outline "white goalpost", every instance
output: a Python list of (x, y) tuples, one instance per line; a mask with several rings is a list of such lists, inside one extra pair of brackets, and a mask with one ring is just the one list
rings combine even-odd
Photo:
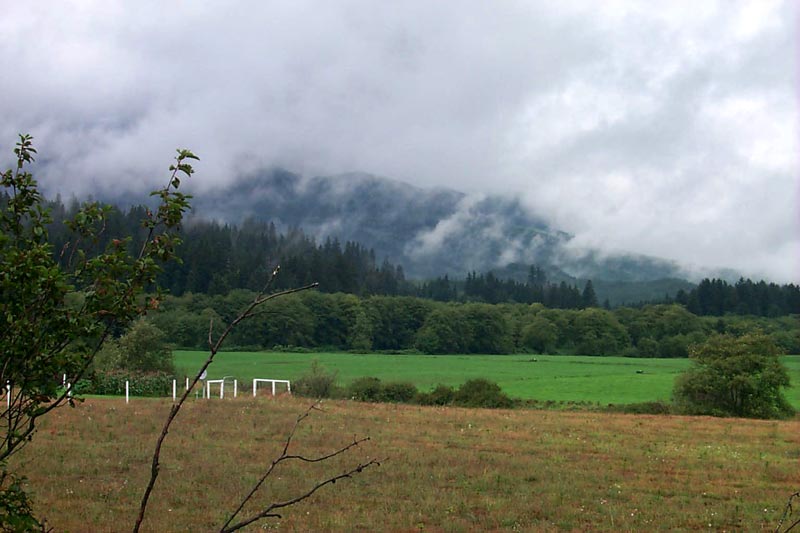
[[(231, 381), (231, 377), (227, 376), (225, 378), (213, 380), (206, 380), (205, 383), (206, 391), (205, 398), (211, 398), (211, 384), (219, 384), (219, 398), (223, 399), (224, 397), (225, 385), (226, 381), (229, 382)], [(232, 380), (233, 386), (233, 397), (236, 398), (238, 391), (238, 380), (234, 379)]]
[(275, 396), (276, 394), (276, 383), (286, 384), (287, 392), (291, 393), (290, 380), (270, 379), (255, 378), (253, 381), (253, 396), (254, 398), (257, 394), (258, 383), (271, 383), (271, 387), (272, 395)]

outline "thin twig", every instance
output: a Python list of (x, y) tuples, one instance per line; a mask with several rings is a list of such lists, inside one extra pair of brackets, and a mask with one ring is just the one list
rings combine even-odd
[(152, 458), (150, 478), (142, 498), (133, 532), (138, 533), (146, 511), (149, 499), (159, 474), (160, 466), (160, 455), (162, 447), (172, 423), (191, 392), (211, 363), (221, 347), (223, 342), (233, 329), (241, 322), (251, 316), (253, 309), (267, 301), (278, 297), (311, 289), (317, 287), (319, 283), (314, 283), (303, 287), (290, 289), (267, 295), (265, 294), (270, 288), (279, 270), (277, 266), (264, 288), (256, 297), (225, 329), (216, 342), (212, 342), (212, 336), (213, 322), (211, 323), (209, 333), (209, 345), (210, 353), (208, 358), (196, 374), (190, 385), (181, 396), (180, 400), (172, 406), (157, 441)]
[(800, 518), (791, 524), (785, 530), (781, 531), (781, 526), (782, 528), (784, 521), (793, 513), (792, 503), (795, 498), (800, 498), (800, 491), (791, 494), (789, 498), (786, 505), (783, 513), (775, 530), (775, 533), (785, 533), (792, 530), (795, 526), (800, 525)]
[(358, 439), (354, 438), (351, 443), (328, 454), (314, 458), (310, 458), (300, 455), (289, 455), (288, 450), (296, 432), (301, 422), (310, 415), (313, 410), (319, 410), (319, 403), (312, 404), (303, 414), (298, 416), (293, 427), (287, 437), (281, 454), (277, 459), (273, 460), (270, 466), (261, 477), (254, 485), (246, 496), (241, 500), (239, 505), (230, 516), (222, 527), (221, 531), (225, 531), (230, 524), (252, 498), (278, 465), (283, 462), (293, 460), (310, 463), (316, 463), (325, 461), (342, 454), (364, 442), (369, 441), (369, 437)]
[(223, 527), (219, 533), (229, 533), (238, 530), (263, 518), (272, 517), (281, 518), (281, 515), (273, 512), (274, 510), (294, 505), (310, 497), (321, 488), (329, 484), (335, 484), (339, 479), (350, 478), (355, 474), (360, 473), (365, 469), (371, 466), (380, 466), (380, 462), (373, 459), (366, 463), (360, 464), (353, 468), (341, 474), (331, 477), (319, 482), (306, 492), (298, 496), (282, 502), (278, 502), (271, 504), (266, 508), (251, 517), (229, 527)]

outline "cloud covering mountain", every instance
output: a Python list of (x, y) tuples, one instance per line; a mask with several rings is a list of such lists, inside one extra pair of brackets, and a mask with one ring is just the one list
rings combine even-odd
[(649, 281), (666, 278), (692, 277), (691, 273), (674, 262), (630, 253), (609, 254), (595, 249), (574, 246), (574, 237), (551, 226), (522, 205), (519, 199), (508, 196), (468, 194), (448, 189), (426, 189), (366, 174), (349, 174), (327, 177), (305, 178), (282, 169), (260, 172), (239, 180), (235, 184), (210, 190), (194, 199), (194, 216), (237, 224), (248, 218), (274, 222), (282, 231), (298, 227), (321, 242), (326, 239), (354, 241), (373, 249), (377, 256), (402, 265), (410, 277), (422, 279), (445, 275), (463, 277), (470, 272), (503, 271), (526, 280), (528, 265), (535, 264), (548, 270), (552, 279), (576, 278), (633, 281)]
[[(74, 0), (56, 3), (20, 2), (5, 5), (0, 23), (0, 149), (0, 157), (8, 161), (16, 132), (32, 132), (41, 151), (41, 173), (50, 191), (82, 193), (125, 189), (141, 191), (160, 183), (174, 147), (190, 147), (202, 157), (195, 180), (200, 194), (266, 167), (290, 168), (306, 176), (340, 174), (358, 170), (390, 176), (421, 187), (445, 187), (479, 195), (507, 194), (519, 199), (519, 207), (574, 235), (574, 249), (627, 250), (708, 268), (726, 266), (779, 281), (798, 281), (800, 270), (800, 193), (798, 189), (797, 4), (789, 0), (742, 0), (646, 2), (513, 1), (500, 4), (479, 1), (382, 3), (363, 0), (270, 2), (182, 3)], [(504, 230), (476, 202), (461, 205), (454, 218), (473, 213), (486, 233)], [(415, 245), (422, 252), (462, 219), (443, 220)], [(499, 252), (512, 257), (522, 252), (510, 247)]]

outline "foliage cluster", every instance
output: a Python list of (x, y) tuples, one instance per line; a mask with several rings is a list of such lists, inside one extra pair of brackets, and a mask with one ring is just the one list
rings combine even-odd
[[(726, 332), (737, 335), (758, 331), (766, 332), (786, 353), (800, 353), (800, 322), (794, 317), (763, 318), (734, 316), (700, 317), (675, 304), (650, 305), (640, 308), (619, 308), (612, 311), (596, 308), (576, 310), (547, 308), (539, 304), (499, 304), (438, 302), (414, 297), (378, 296), (359, 298), (350, 294), (305, 293), (281, 300), (281, 305), (266, 304), (261, 312), (231, 334), (231, 347), (267, 350), (279, 345), (282, 349), (347, 350), (363, 352), (416, 350), (431, 354), (466, 353), (497, 354), (520, 353), (552, 353), (590, 355), (625, 355), (635, 357), (688, 357), (689, 346), (702, 342), (712, 334)], [(180, 297), (168, 297), (161, 306), (162, 311), (149, 319), (167, 335), (167, 340), (182, 348), (201, 348), (206, 346), (210, 320), (217, 324), (231, 319), (234, 311), (254, 297), (250, 291), (236, 290), (224, 295), (186, 294)]]
[(0, 531), (7, 532), (24, 532), (40, 530), (40, 525), (34, 516), (31, 498), (24, 489), (26, 479), (4, 469), (0, 474), (0, 512)]
[(430, 392), (421, 392), (411, 382), (383, 381), (376, 377), (368, 376), (357, 378), (343, 388), (336, 384), (336, 372), (327, 372), (315, 358), (312, 362), (309, 372), (296, 381), (293, 389), (296, 395), (318, 398), (347, 398), (362, 402), (385, 403), (410, 403), (422, 405), (453, 405), (466, 407), (499, 408), (512, 408), (514, 403), (495, 382), (481, 378), (468, 380), (456, 389), (442, 384), (438, 385)]
[(89, 378), (78, 381), (75, 387), (76, 394), (90, 394), (120, 396), (125, 394), (125, 385), (128, 381), (130, 395), (145, 397), (164, 397), (171, 394), (174, 375), (170, 373), (158, 372), (128, 372), (121, 370), (115, 370), (104, 372), (95, 372)]
[(674, 397), (677, 407), (684, 412), (694, 414), (756, 418), (788, 418), (794, 415), (794, 410), (784, 396), (781, 389), (790, 386), (789, 377), (786, 369), (779, 360), (780, 350), (767, 336), (758, 334), (750, 334), (738, 338), (728, 335), (715, 335), (703, 343), (692, 348), (691, 355), (695, 365), (677, 378)]
[(294, 382), (294, 393), (300, 396), (315, 398), (333, 398), (341, 396), (336, 383), (337, 377), (337, 371), (329, 372), (325, 370), (316, 358), (312, 360), (309, 372), (305, 374)]
[(157, 208), (143, 212), (136, 232), (115, 233), (109, 221), (113, 216), (113, 209), (95, 202), (75, 206), (67, 220), (58, 220), (63, 238), (55, 247), (51, 234), (53, 218), (34, 178), (26, 169), (34, 160), (35, 150), (30, 135), (21, 135), (15, 149), (16, 167), (1, 173), (0, 250), (0, 382), (12, 388), (0, 417), (0, 466), (3, 483), (0, 487), (0, 514), (23, 523), (34, 521), (13, 475), (6, 473), (7, 460), (32, 439), (40, 418), (59, 406), (73, 400), (62, 385), (62, 375), (73, 384), (83, 377), (104, 342), (150, 308), (157, 307), (160, 293), (143, 299), (144, 289), (151, 290), (163, 264), (175, 258), (175, 249), (181, 243), (177, 234), (189, 197), (177, 191), (182, 177), (194, 172), (188, 161), (197, 158), (188, 150), (179, 150), (167, 186), (153, 193), (159, 202)]
[(707, 315), (720, 316), (727, 314), (750, 315), (772, 317), (794, 314), (800, 314), (800, 286), (793, 284), (780, 285), (762, 280), (757, 282), (742, 278), (732, 285), (724, 280), (707, 278), (702, 280), (696, 288), (688, 292), (680, 291), (676, 296), (676, 301), (687, 306), (688, 310), (698, 315), (709, 316)]
[(133, 374), (158, 373), (173, 375), (175, 371), (172, 352), (166, 341), (166, 336), (159, 328), (144, 318), (140, 318), (132, 324), (129, 328), (120, 338), (107, 341), (93, 362), (92, 366), (96, 373), (121, 371)]

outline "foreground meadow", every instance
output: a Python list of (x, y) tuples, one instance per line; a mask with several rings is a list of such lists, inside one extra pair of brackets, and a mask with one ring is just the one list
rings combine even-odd
[[(508, 530), (534, 531), (579, 530), (608, 531), (671, 529), (694, 530), (773, 530), (789, 494), (800, 487), (800, 422), (627, 415), (583, 412), (477, 410), (329, 401), (300, 427), (292, 450), (308, 455), (324, 454), (360, 435), (373, 439), (346, 456), (322, 465), (284, 465), (260, 502), (267, 502), (310, 487), (315, 480), (372, 458), (380, 458), (382, 465), (323, 489), (310, 500), (287, 510), (282, 518), (263, 521), (248, 530), (317, 531), (475, 531)], [(39, 509), (57, 531), (130, 531), (148, 473), (151, 450), (170, 401), (92, 398), (72, 409), (62, 408), (46, 421), (31, 445), (14, 458), (15, 464), (27, 475)], [(308, 407), (309, 401), (280, 395), (276, 397), (190, 400), (172, 428), (162, 460), (162, 472), (145, 525), (148, 532), (218, 530), (227, 513), (279, 451), (297, 415)]]

